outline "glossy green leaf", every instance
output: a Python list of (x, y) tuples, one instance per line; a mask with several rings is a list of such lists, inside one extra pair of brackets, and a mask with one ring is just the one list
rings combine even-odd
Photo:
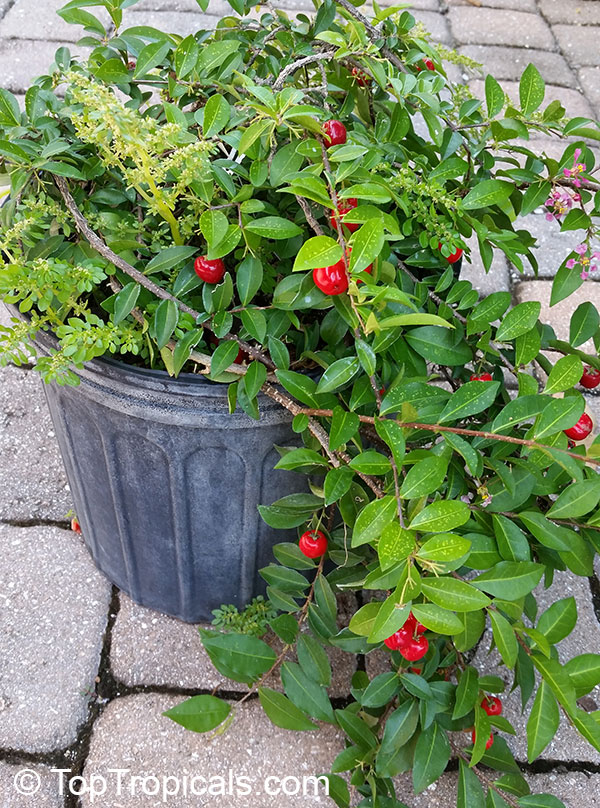
[(293, 271), (301, 271), (330, 266), (338, 262), (342, 257), (342, 249), (338, 242), (329, 236), (315, 236), (305, 241), (300, 248), (294, 262)]
[(211, 731), (220, 725), (228, 716), (231, 710), (231, 705), (221, 699), (211, 695), (196, 695), (168, 710), (162, 714), (188, 730), (200, 733)]
[(534, 327), (539, 317), (541, 309), (541, 304), (537, 301), (527, 301), (516, 306), (506, 314), (497, 330), (496, 335), (497, 340), (501, 342), (506, 342), (512, 340), (528, 331)]
[(545, 393), (552, 394), (565, 391), (574, 386), (579, 382), (583, 373), (583, 364), (580, 358), (571, 355), (561, 357), (554, 365), (546, 383), (544, 390)]
[(433, 455), (417, 462), (407, 473), (400, 488), (400, 496), (406, 499), (415, 498), (429, 494), (437, 490), (442, 484), (445, 478), (448, 464), (447, 460), (439, 456)]
[(545, 84), (543, 79), (535, 65), (530, 63), (525, 69), (522, 75), (519, 86), (519, 94), (522, 113), (527, 116), (539, 108), (544, 99), (545, 93)]
[(386, 496), (379, 499), (374, 500), (364, 507), (359, 514), (354, 527), (351, 546), (356, 547), (374, 541), (380, 537), (384, 529), (395, 517), (397, 513), (397, 504), (395, 498), (391, 496)]
[(495, 399), (500, 386), (500, 382), (470, 381), (460, 387), (450, 398), (439, 419), (439, 423), (446, 423), (477, 414), (489, 408)]
[(416, 794), (420, 793), (439, 777), (445, 769), (450, 757), (451, 748), (446, 731), (435, 720), (431, 726), (421, 732), (415, 750), (413, 773), (413, 785)]
[(422, 592), (431, 601), (441, 607), (459, 612), (467, 612), (482, 609), (489, 605), (491, 601), (488, 597), (469, 583), (455, 578), (440, 577), (436, 578), (431, 577), (422, 579)]
[(316, 393), (322, 393), (331, 392), (347, 384), (356, 374), (360, 368), (358, 357), (345, 357), (334, 362), (326, 369), (318, 383)]
[(444, 501), (442, 500), (427, 506), (414, 517), (409, 527), (412, 531), (417, 529), (422, 532), (448, 532), (455, 528), (460, 526), (467, 522), (470, 517), (470, 511), (468, 507), (465, 503), (458, 501)]
[(510, 601), (520, 598), (532, 591), (539, 582), (544, 572), (543, 565), (532, 562), (519, 561), (521, 562), (502, 561), (489, 570), (481, 574), (471, 581), (472, 585), (495, 597)]
[(300, 709), (283, 694), (268, 687), (258, 687), (258, 693), (261, 705), (267, 716), (273, 724), (284, 729), (301, 731), (315, 729), (319, 727), (307, 717), (304, 712)]

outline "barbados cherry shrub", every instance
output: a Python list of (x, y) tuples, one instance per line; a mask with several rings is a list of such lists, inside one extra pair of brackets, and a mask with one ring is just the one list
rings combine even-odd
[[(452, 756), (459, 760), (458, 807), (560, 806), (554, 796), (532, 796), (509, 748), (513, 728), (502, 712), (504, 692), (517, 687), (526, 710), (529, 761), (542, 754), (563, 719), (600, 750), (599, 712), (586, 712), (577, 701), (600, 682), (600, 656), (590, 649), (567, 661), (555, 646), (577, 626), (576, 602), (567, 596), (539, 614), (535, 593), (552, 582), (556, 569), (589, 577), (600, 541), (599, 445), (593, 442), (583, 392), (600, 381), (599, 314), (589, 301), (575, 309), (567, 342), (538, 320), (541, 305), (533, 300), (510, 308), (510, 294), (499, 290), (483, 300), (458, 271), (473, 234), (486, 269), (493, 273), (494, 251), (503, 252), (518, 270), (535, 265), (535, 241), (518, 219), (541, 207), (559, 230), (580, 230), (578, 249), (558, 258), (551, 304), (562, 301), (594, 275), (600, 198), (589, 141), (600, 139), (600, 127), (591, 119), (570, 119), (556, 100), (544, 105), (545, 83), (531, 64), (520, 79), (519, 103), (510, 102), (494, 77), (486, 76), (484, 103), (446, 79), (445, 63), (475, 72), (476, 65), (434, 44), (407, 10), (377, 8), (371, 21), (346, 0), (318, 2), (314, 19), (272, 11), (257, 19), (224, 17), (215, 30), (181, 38), (147, 27), (122, 29), (122, 12), (133, 0), (73, 0), (61, 13), (65, 20), (84, 25), (91, 54), (85, 65), (60, 48), (50, 73), (28, 89), (23, 112), (10, 92), (0, 91), (0, 149), (11, 192), (2, 214), (0, 291), (27, 316), (2, 329), (3, 361), (33, 362), (46, 380), (74, 384), (83, 362), (110, 352), (142, 366), (201, 373), (228, 387), (230, 405), (258, 419), (261, 394), (290, 410), (298, 444), (280, 449), (279, 468), (307, 475), (307, 491), (260, 508), (266, 523), (299, 535), (274, 547), (275, 562), (262, 570), (268, 593), (244, 614), (224, 606), (201, 639), (222, 676), (247, 684), (276, 726), (300, 731), (334, 723), (347, 740), (328, 775), (332, 799), (338, 804), (400, 808), (392, 778), (410, 770), (418, 793), (439, 778)], [(233, 718), (234, 706), (212, 695), (198, 695), (168, 713), (192, 731), (221, 731)], [(359, 658), (350, 701), (331, 702), (328, 649), (340, 649)], [(502, 676), (480, 674), (472, 663), (486, 625), (505, 668)], [(527, 147), (529, 134), (572, 136), (558, 161)], [(390, 669), (370, 679), (362, 662), (371, 654), (387, 654)], [(58, 339), (56, 351), (36, 358), (33, 338), (48, 330)], [(357, 602), (348, 625), (338, 625), (336, 594)], [(110, 34), (86, 7), (105, 6), (113, 20)], [(278, 653), (260, 637), (267, 631), (280, 642)], [(236, 12), (248, 11), (249, 2), (231, 0)]]

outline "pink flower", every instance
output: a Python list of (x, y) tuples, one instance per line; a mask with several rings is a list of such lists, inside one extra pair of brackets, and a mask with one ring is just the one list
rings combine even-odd
[(583, 151), (579, 148), (575, 148), (573, 159), (575, 163), (576, 162), (581, 154), (582, 152)]
[(564, 168), (563, 171), (565, 177), (571, 177), (572, 175), (572, 171), (569, 169)]
[(584, 255), (586, 254), (588, 249), (587, 244), (583, 243), (575, 247), (574, 251), (580, 255)]
[(581, 279), (585, 280), (588, 279), (589, 275), (589, 273), (585, 270), (580, 273), (580, 275)]
[(555, 216), (554, 215), (550, 213), (546, 213), (546, 217), (545, 217), (547, 221), (553, 221), (555, 220)]
[(566, 267), (569, 269), (574, 269), (578, 262), (573, 257), (566, 262)]
[(574, 194), (573, 197), (572, 197), (575, 202), (577, 202), (581, 201), (581, 195), (577, 193), (578, 194)]

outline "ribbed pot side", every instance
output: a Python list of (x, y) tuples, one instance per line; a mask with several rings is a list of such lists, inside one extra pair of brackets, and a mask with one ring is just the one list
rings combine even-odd
[[(213, 618), (210, 611), (227, 602), (241, 607), (265, 588), (257, 570), (270, 562), (272, 545), (290, 535), (270, 528), (260, 519), (257, 504), (268, 504), (289, 493), (306, 490), (303, 475), (273, 469), (279, 457), (273, 446), (297, 444), (298, 438), (291, 430), (288, 413), (269, 399), (260, 397), (261, 420), (257, 422), (240, 411), (229, 415), (225, 385), (213, 384), (191, 373), (173, 379), (161, 371), (140, 370), (111, 360), (94, 360), (78, 373), (82, 382), (76, 387), (48, 384), (44, 386), (84, 538), (99, 569), (136, 602), (192, 623)], [(41, 336), (41, 349), (51, 347), (48, 336)]]

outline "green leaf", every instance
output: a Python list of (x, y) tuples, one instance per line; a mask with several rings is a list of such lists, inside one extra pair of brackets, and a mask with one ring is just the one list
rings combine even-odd
[(349, 709), (336, 710), (335, 714), (337, 722), (344, 732), (350, 739), (355, 744), (365, 750), (372, 750), (377, 744), (377, 740), (373, 732), (365, 721)]
[(342, 249), (338, 242), (332, 238), (327, 236), (316, 236), (305, 241), (300, 248), (294, 262), (293, 271), (301, 271), (330, 266), (338, 262), (342, 257)]
[(121, 59), (113, 58), (103, 62), (94, 70), (94, 74), (98, 80), (102, 81), (108, 84), (122, 84), (126, 83), (130, 80), (130, 76), (129, 72)]
[(320, 684), (328, 688), (331, 683), (331, 669), (328, 657), (325, 651), (321, 645), (315, 638), (308, 634), (301, 634), (298, 639), (296, 650), (299, 664), (306, 674), (317, 681)]
[(397, 512), (397, 505), (395, 497), (390, 496), (386, 496), (382, 498), (374, 500), (365, 506), (360, 512), (356, 520), (353, 531), (351, 547), (356, 547), (367, 543), (372, 542), (380, 537), (384, 529), (394, 518)]
[(172, 48), (172, 42), (165, 41), (149, 43), (143, 47), (139, 54), (133, 76), (137, 78), (144, 75), (161, 63)]
[(281, 147), (275, 154), (271, 163), (270, 172), (270, 179), (272, 187), (276, 187), (287, 181), (289, 177), (299, 171), (304, 159), (302, 155), (297, 152), (297, 141)]
[(116, 326), (125, 319), (131, 312), (135, 306), (140, 293), (141, 287), (136, 282), (130, 282), (123, 287), (117, 294), (115, 298), (112, 320)]
[(325, 689), (315, 681), (307, 676), (298, 664), (291, 662), (285, 662), (281, 669), (281, 679), (287, 695), (295, 705), (312, 717), (330, 723), (335, 723), (334, 713)]
[(550, 644), (555, 644), (559, 642), (572, 632), (577, 622), (577, 607), (575, 598), (571, 596), (558, 601), (551, 605), (540, 617), (538, 621), (537, 628), (546, 638)]
[(324, 499), (326, 507), (340, 500), (351, 488), (354, 477), (352, 471), (342, 465), (340, 467), (332, 469), (327, 473), (324, 484)]
[(577, 356), (569, 355), (560, 358), (553, 367), (545, 386), (544, 393), (553, 394), (557, 392), (562, 392), (576, 385), (580, 380), (583, 373), (583, 363)]
[(238, 265), (236, 273), (236, 284), (242, 305), (248, 305), (260, 288), (263, 280), (263, 267), (261, 261), (257, 258), (251, 255), (247, 255), (242, 262)]
[(220, 211), (207, 210), (201, 215), (199, 223), (201, 231), (210, 249), (215, 249), (224, 238), (228, 231), (229, 225), (227, 217)]
[(296, 570), (273, 564), (271, 564), (259, 570), (262, 578), (269, 584), (276, 587), (284, 592), (288, 592), (292, 594), (302, 594), (304, 590), (308, 587), (308, 581), (301, 573)]
[(318, 383), (316, 392), (319, 394), (333, 391), (347, 384), (356, 374), (360, 368), (360, 364), (357, 357), (346, 357), (335, 361), (326, 369)]
[(583, 285), (584, 281), (581, 277), (579, 272), (566, 266), (566, 258), (559, 268), (555, 276), (552, 287), (550, 302), (551, 307), (557, 304), (568, 297)]
[(378, 204), (384, 204), (390, 201), (391, 197), (390, 192), (381, 185), (374, 183), (362, 183), (353, 185), (338, 194), (338, 197), (342, 199), (351, 198), (363, 199)]
[(456, 804), (457, 808), (485, 808), (485, 797), (483, 789), (478, 777), (462, 758), (459, 762), (459, 770), (457, 800)]
[(409, 617), (409, 606), (400, 606), (397, 602), (397, 597), (393, 594), (387, 598), (381, 607), (374, 622), (371, 632), (368, 637), (368, 642), (372, 644), (378, 643), (389, 637), (401, 628)]
[(451, 749), (446, 731), (435, 720), (429, 727), (421, 732), (415, 748), (413, 775), (413, 785), (416, 794), (421, 793), (443, 773), (449, 761)]
[(494, 533), (497, 543), (499, 552), (503, 559), (511, 561), (527, 561), (531, 560), (531, 555), (529, 543), (526, 536), (512, 520), (502, 515), (497, 514), (493, 514), (492, 518), (494, 527)]
[(215, 350), (211, 359), (211, 370), (210, 374), (214, 379), (219, 376), (233, 363), (238, 354), (239, 350), (237, 342), (231, 340), (227, 340), (220, 343)]
[(456, 689), (455, 704), (452, 716), (453, 720), (463, 717), (473, 710), (479, 698), (479, 678), (477, 670), (471, 666), (467, 666), (462, 672)]
[(405, 454), (405, 442), (403, 430), (395, 421), (388, 419), (377, 419), (375, 423), (376, 432), (391, 450), (392, 454), (398, 468), (402, 466)]
[(526, 190), (522, 197), (521, 210), (521, 215), (525, 216), (532, 212), (541, 205), (547, 198), (552, 189), (551, 183), (540, 179), (539, 181), (533, 182)]
[(554, 519), (575, 518), (585, 515), (597, 507), (600, 497), (600, 479), (591, 479), (576, 483), (572, 483), (560, 494), (547, 513), (548, 518)]
[(198, 252), (197, 247), (185, 246), (173, 246), (161, 250), (146, 266), (144, 270), (144, 274), (150, 274), (156, 272), (168, 272)]
[(400, 496), (406, 499), (416, 498), (422, 496), (432, 493), (442, 485), (446, 475), (448, 464), (447, 459), (439, 456), (433, 455), (417, 462), (408, 472), (400, 488)]
[(502, 561), (489, 570), (481, 574), (471, 581), (472, 585), (494, 596), (509, 601), (516, 600), (532, 591), (539, 582), (544, 572), (543, 564), (522, 561), (518, 562)]
[(600, 654), (592, 653), (585, 653), (568, 660), (564, 667), (576, 691), (577, 699), (589, 692), (600, 683)]
[(464, 556), (469, 552), (472, 543), (467, 539), (457, 534), (449, 533), (443, 533), (435, 536), (424, 543), (419, 549), (417, 555), (419, 558), (432, 560), (444, 563), (458, 560)]
[(501, 656), (505, 664), (510, 668), (514, 668), (515, 666), (518, 654), (518, 642), (516, 638), (515, 633), (509, 621), (498, 612), (490, 609), (489, 614), (492, 627), (494, 640)]
[[(255, 397), (266, 380), (267, 372), (265, 365), (257, 361), (252, 361), (248, 367), (244, 379), (246, 392), (249, 398), (251, 399)], [(237, 346), (237, 343), (233, 343)]]
[(329, 448), (334, 451), (349, 441), (355, 436), (358, 431), (360, 423), (359, 416), (355, 413), (347, 412), (338, 406), (333, 409), (333, 413), (329, 439)]
[(352, 617), (349, 624), (350, 630), (354, 633), (361, 636), (368, 636), (371, 632), (376, 618), (382, 606), (382, 602), (378, 601), (371, 601), (360, 608)]
[(497, 80), (489, 74), (485, 77), (485, 91), (487, 111), (490, 119), (495, 117), (503, 110), (505, 103), (505, 94)]
[(274, 122), (269, 120), (259, 120), (250, 125), (243, 133), (238, 146), (238, 150), (240, 154), (247, 154), (255, 142), (274, 127)]
[(491, 406), (494, 402), (500, 386), (500, 382), (470, 381), (463, 385), (455, 392), (451, 396), (439, 419), (440, 424), (461, 419), (482, 412)]
[(395, 710), (391, 713), (386, 722), (381, 745), (377, 754), (375, 766), (378, 776), (383, 777), (393, 776), (398, 773), (394, 765), (394, 761), (399, 751), (410, 741), (416, 731), (419, 715), (419, 704), (417, 700), (409, 698)]
[(514, 186), (511, 183), (499, 180), (491, 179), (479, 181), (469, 192), (463, 200), (463, 207), (467, 210), (472, 210), (484, 208), (496, 204), (505, 202), (511, 194)]
[(235, 681), (251, 684), (257, 680), (270, 669), (276, 659), (276, 654), (267, 644), (258, 638), (250, 635), (216, 633), (211, 631), (200, 630), (203, 644), (211, 660), (219, 672)]
[(410, 529), (414, 530), (418, 529), (422, 532), (447, 532), (466, 523), (470, 517), (470, 511), (468, 507), (465, 503), (458, 501), (439, 501), (431, 504), (426, 507), (415, 516), (409, 526)]
[(154, 314), (153, 325), (156, 342), (159, 348), (162, 349), (170, 339), (177, 325), (179, 317), (179, 311), (175, 302), (171, 300), (162, 300), (159, 304)]
[(467, 582), (457, 579), (445, 577), (429, 577), (422, 579), (421, 585), (423, 594), (434, 603), (441, 607), (459, 612), (466, 612), (478, 610), (490, 605), (490, 599)]
[(521, 366), (527, 364), (537, 357), (541, 346), (541, 339), (539, 331), (535, 327), (516, 338), (515, 345), (515, 361), (516, 365)]
[(350, 272), (358, 272), (367, 268), (380, 254), (384, 244), (384, 233), (382, 220), (373, 218), (364, 223), (352, 237), (351, 242), (352, 252), (350, 256), (349, 266)]
[(350, 461), (349, 467), (364, 474), (371, 475), (384, 475), (391, 470), (391, 464), (387, 456), (375, 450), (364, 450)]
[(543, 438), (557, 433), (573, 426), (579, 419), (583, 413), (585, 408), (585, 401), (581, 395), (572, 395), (560, 399), (556, 398), (552, 399), (542, 412), (535, 426), (534, 431), (535, 439), (540, 440)]
[(302, 731), (307, 730), (318, 729), (318, 725), (308, 719), (304, 713), (283, 694), (268, 687), (258, 687), (258, 693), (261, 705), (267, 716), (273, 724), (284, 729)]
[(533, 328), (537, 322), (541, 311), (541, 304), (537, 301), (527, 301), (516, 306), (505, 316), (497, 330), (496, 335), (496, 339), (501, 342), (506, 342), (512, 340)]
[(566, 668), (562, 667), (559, 662), (553, 659), (549, 659), (534, 651), (530, 657), (535, 666), (538, 670), (542, 677), (548, 684), (558, 702), (564, 707), (569, 715), (575, 710), (575, 689)]
[(463, 630), (463, 625), (461, 619), (451, 611), (431, 603), (412, 604), (412, 612), (419, 622), (435, 633), (451, 635), (459, 633)]
[(539, 756), (554, 737), (559, 726), (560, 720), (559, 707), (548, 684), (542, 680), (535, 697), (527, 724), (527, 736), (528, 758), (529, 763), (533, 762)]
[(565, 804), (553, 795), (545, 794), (537, 794), (520, 797), (518, 801), (520, 808), (565, 808)]
[(274, 240), (287, 240), (301, 234), (302, 230), (299, 226), (287, 219), (275, 216), (267, 216), (248, 222), (244, 227), (245, 229), (260, 236)]
[(229, 122), (231, 114), (231, 108), (228, 102), (222, 95), (214, 94), (208, 100), (204, 108), (203, 123), (203, 133), (206, 138), (212, 137), (220, 132), (226, 127)]
[(397, 693), (399, 689), (399, 680), (395, 671), (389, 671), (381, 674), (375, 677), (369, 684), (363, 693), (360, 700), (362, 706), (369, 708), (377, 708), (386, 705)]
[(298, 635), (298, 624), (296, 619), (290, 614), (282, 614), (270, 621), (269, 626), (278, 637), (286, 644), (292, 644), (296, 639)]
[(180, 42), (174, 53), (174, 60), (176, 75), (181, 81), (191, 74), (197, 63), (200, 52), (199, 46), (194, 37), (190, 35)]
[(385, 571), (392, 568), (394, 565), (408, 557), (415, 547), (415, 534), (411, 531), (406, 530), (400, 526), (397, 522), (391, 522), (384, 529), (377, 545), (377, 550), (382, 570)]
[(4, 88), (0, 88), (0, 124), (4, 126), (19, 126), (21, 118), (21, 113), (18, 101), (14, 95)]
[(542, 514), (535, 511), (524, 511), (519, 514), (519, 518), (538, 541), (545, 546), (551, 549), (565, 552), (570, 549), (570, 530), (556, 525), (550, 521)]
[(544, 99), (545, 93), (545, 84), (543, 79), (535, 65), (530, 63), (525, 69), (522, 75), (519, 86), (519, 93), (521, 109), (526, 117), (539, 108)]
[(419, 312), (420, 313), (394, 315), (383, 319), (378, 322), (379, 327), (383, 329), (402, 327), (404, 326), (433, 325), (442, 327), (453, 330), (454, 326), (446, 320), (437, 315)]
[(220, 725), (227, 717), (231, 710), (231, 705), (212, 695), (196, 695), (168, 710), (162, 714), (188, 730), (200, 733), (211, 731)]
[(197, 72), (201, 75), (207, 74), (225, 62), (231, 55), (239, 50), (241, 44), (240, 40), (234, 38), (211, 43), (209, 44), (203, 43), (197, 66)]
[(569, 342), (573, 348), (579, 346), (595, 335), (600, 325), (600, 316), (597, 309), (592, 302), (586, 301), (578, 306), (571, 318), (570, 325)]
[(581, 229), (587, 230), (591, 225), (591, 219), (584, 211), (578, 208), (574, 208), (568, 212), (561, 225), (560, 232), (571, 231)]
[(437, 326), (421, 326), (411, 329), (406, 335), (406, 339), (409, 344), (417, 353), (428, 361), (433, 363), (452, 367), (467, 364), (472, 358), (472, 351), (466, 342), (462, 341), (456, 343), (455, 331)]

